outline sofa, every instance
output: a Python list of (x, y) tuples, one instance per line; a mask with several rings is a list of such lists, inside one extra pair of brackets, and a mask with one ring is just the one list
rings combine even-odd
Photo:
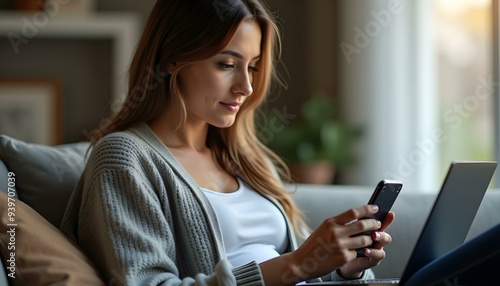
[[(0, 134), (0, 213), (2, 222), (0, 236), (0, 253), (3, 266), (0, 272), (0, 285), (43, 285), (61, 283), (57, 285), (120, 285), (119, 281), (102, 281), (92, 264), (74, 243), (65, 238), (58, 229), (67, 201), (76, 182), (83, 169), (89, 142), (80, 142), (56, 146), (47, 146), (28, 143)], [(388, 230), (393, 238), (392, 244), (386, 248), (387, 257), (381, 264), (373, 269), (378, 278), (397, 277), (401, 274), (436, 197), (436, 193), (424, 193), (404, 188), (393, 208), (397, 219)], [(352, 207), (365, 204), (368, 200), (375, 186), (314, 185), (299, 184), (287, 186), (296, 202), (304, 213), (310, 227), (314, 229), (326, 218), (337, 214)], [(470, 240), (488, 229), (500, 223), (500, 190), (488, 190), (485, 196), (466, 240)], [(9, 277), (13, 270), (16, 278)], [(12, 263), (13, 256), (16, 262)]]

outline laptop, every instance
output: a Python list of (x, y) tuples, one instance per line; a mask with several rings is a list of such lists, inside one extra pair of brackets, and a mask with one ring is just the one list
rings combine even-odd
[(463, 244), (497, 166), (497, 162), (452, 162), (440, 191), (437, 197), (406, 266), (401, 278), (395, 279), (391, 278), (329, 282), (331, 281), (307, 283), (307, 285), (399, 285), (413, 284), (412, 280), (419, 278), (414, 276), (418, 271), (438, 258), (457, 247)]

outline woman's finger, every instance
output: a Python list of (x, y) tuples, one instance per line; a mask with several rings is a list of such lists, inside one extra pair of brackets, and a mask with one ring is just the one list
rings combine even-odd
[(381, 222), (377, 220), (373, 219), (360, 219), (346, 226), (346, 231), (349, 236), (364, 235), (371, 235), (372, 231), (378, 230), (381, 226)]
[(389, 245), (392, 241), (392, 238), (388, 233), (384, 232), (377, 232), (379, 231), (372, 233), (372, 238), (374, 242), (373, 247), (374, 248), (381, 249), (385, 246)]
[(384, 231), (394, 222), (395, 218), (395, 213), (391, 211), (390, 210), (382, 223), (381, 229), (380, 227), (379, 231)]
[(370, 258), (369, 259), (370, 264), (372, 267), (380, 264), (383, 259), (385, 258), (386, 254), (384, 250), (380, 249), (374, 249), (367, 248), (363, 250), (366, 257)]
[(365, 217), (372, 215), (378, 211), (378, 206), (374, 205), (363, 205), (349, 210), (334, 217), (334, 219), (338, 224), (342, 224), (344, 225), (350, 223), (359, 219)]

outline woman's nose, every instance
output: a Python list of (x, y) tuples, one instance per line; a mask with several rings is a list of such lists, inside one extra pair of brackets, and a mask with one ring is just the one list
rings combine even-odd
[(252, 74), (247, 71), (242, 71), (238, 77), (237, 78), (234, 84), (232, 89), (233, 93), (244, 96), (249, 96), (253, 93), (252, 80)]

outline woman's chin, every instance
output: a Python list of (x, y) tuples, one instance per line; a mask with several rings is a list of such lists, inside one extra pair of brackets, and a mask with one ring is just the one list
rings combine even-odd
[(235, 120), (234, 118), (230, 118), (232, 119), (218, 121), (216, 122), (212, 122), (211, 125), (218, 128), (228, 128), (232, 126), (234, 124)]

